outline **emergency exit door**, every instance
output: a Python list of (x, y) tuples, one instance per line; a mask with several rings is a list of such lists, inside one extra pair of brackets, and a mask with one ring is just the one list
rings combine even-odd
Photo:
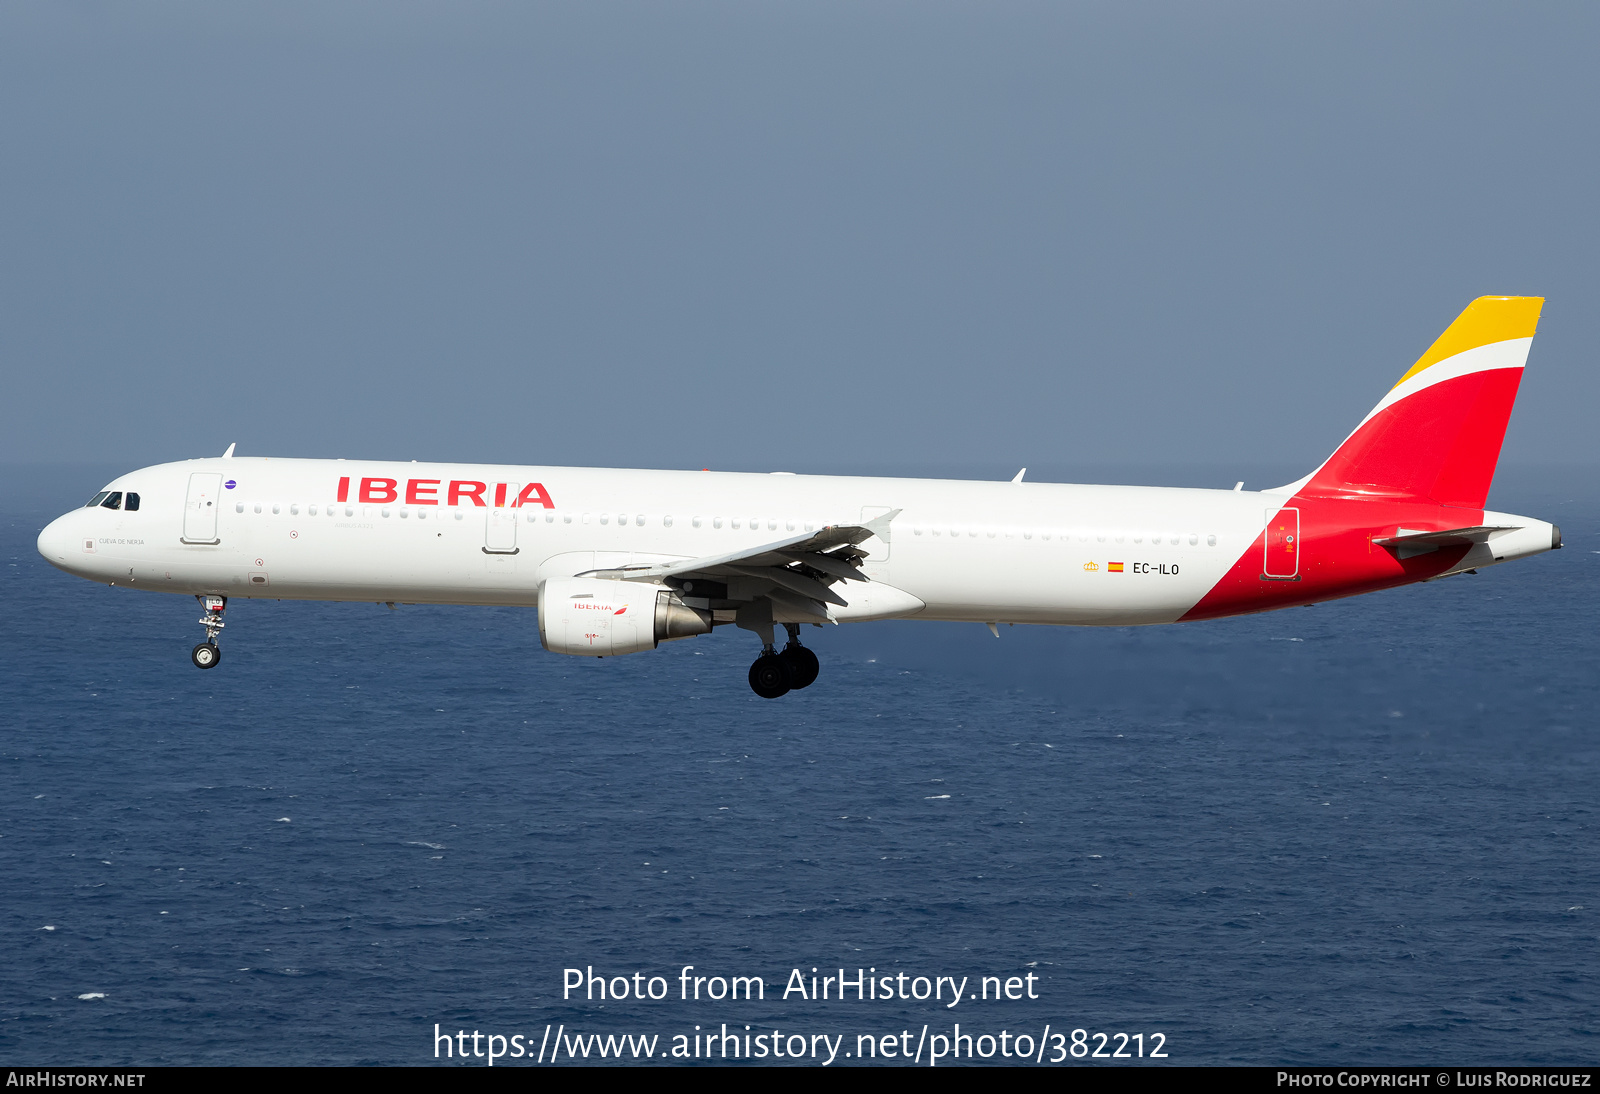
[[(518, 554), (517, 539), (517, 521), (520, 509), (498, 504), (487, 509), (484, 551), (490, 554)], [(517, 484), (508, 484), (507, 500), (516, 498)]]
[(1299, 511), (1296, 507), (1266, 511), (1266, 522), (1263, 573), (1264, 578), (1280, 580), (1293, 580), (1298, 578), (1300, 547)]
[[(889, 560), (891, 547), (889, 539), (885, 537), (873, 536), (860, 543), (861, 548), (868, 553), (867, 563), (878, 564)], [(863, 506), (860, 519), (863, 525), (876, 518), (891, 512), (892, 508), (888, 506)]]
[(183, 520), (183, 527), (181, 539), (183, 543), (214, 545), (221, 542), (217, 534), (221, 487), (223, 476), (219, 473), (197, 473), (190, 474)]

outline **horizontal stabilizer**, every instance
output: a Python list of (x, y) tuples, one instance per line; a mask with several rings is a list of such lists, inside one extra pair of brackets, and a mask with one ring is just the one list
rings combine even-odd
[(1449, 547), (1469, 547), (1486, 542), (1495, 534), (1520, 530), (1517, 526), (1471, 526), (1462, 528), (1437, 531), (1422, 531), (1400, 528), (1395, 536), (1372, 540), (1374, 544), (1394, 551), (1401, 560)]
[(1401, 528), (1396, 536), (1372, 540), (1376, 545), (1387, 547), (1416, 546), (1463, 546), (1487, 541), (1493, 533), (1517, 530), (1517, 526), (1474, 526), (1441, 531), (1417, 531)]

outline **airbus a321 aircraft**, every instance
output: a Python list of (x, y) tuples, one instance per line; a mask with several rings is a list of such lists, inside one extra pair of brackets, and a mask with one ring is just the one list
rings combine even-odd
[(228, 598), (535, 606), (542, 643), (552, 652), (599, 657), (635, 653), (731, 624), (759, 635), (763, 649), (748, 673), (756, 694), (772, 699), (816, 680), (819, 660), (800, 641), (801, 625), (904, 618), (1006, 623), (1127, 626), (1200, 620), (1302, 605), (1457, 574), (1561, 547), (1560, 530), (1546, 521), (1483, 510), (1543, 300), (1535, 297), (1482, 297), (1471, 303), (1319, 469), (1292, 484), (1263, 491), (1152, 488), (971, 481), (233, 457), (164, 464), (127, 473), (41, 531), (37, 549), (55, 567), (97, 582), (193, 595), (201, 601), (206, 638), (191, 652), (194, 666), (214, 668)]

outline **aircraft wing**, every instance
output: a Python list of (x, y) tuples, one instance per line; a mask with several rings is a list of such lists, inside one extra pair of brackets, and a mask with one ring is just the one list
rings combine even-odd
[(848, 606), (848, 602), (831, 587), (840, 581), (870, 581), (858, 564), (870, 554), (859, 545), (875, 536), (888, 539), (888, 525), (901, 510), (893, 510), (862, 524), (825, 526), (821, 529), (726, 554), (652, 564), (641, 564), (591, 571), (575, 576), (614, 580), (662, 582), (668, 579), (703, 580), (723, 584), (737, 580), (754, 581), (760, 590), (756, 595), (772, 600), (776, 606), (823, 622), (832, 621), (826, 605)]

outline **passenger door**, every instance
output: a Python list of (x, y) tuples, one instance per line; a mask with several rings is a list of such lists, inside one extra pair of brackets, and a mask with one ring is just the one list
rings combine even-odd
[(223, 476), (219, 473), (196, 472), (190, 475), (184, 514), (181, 540), (183, 543), (213, 545), (221, 543), (217, 533), (221, 487)]
[(1298, 580), (1298, 564), (1300, 552), (1299, 509), (1286, 507), (1278, 510), (1267, 510), (1266, 518), (1263, 577), (1272, 580)]

